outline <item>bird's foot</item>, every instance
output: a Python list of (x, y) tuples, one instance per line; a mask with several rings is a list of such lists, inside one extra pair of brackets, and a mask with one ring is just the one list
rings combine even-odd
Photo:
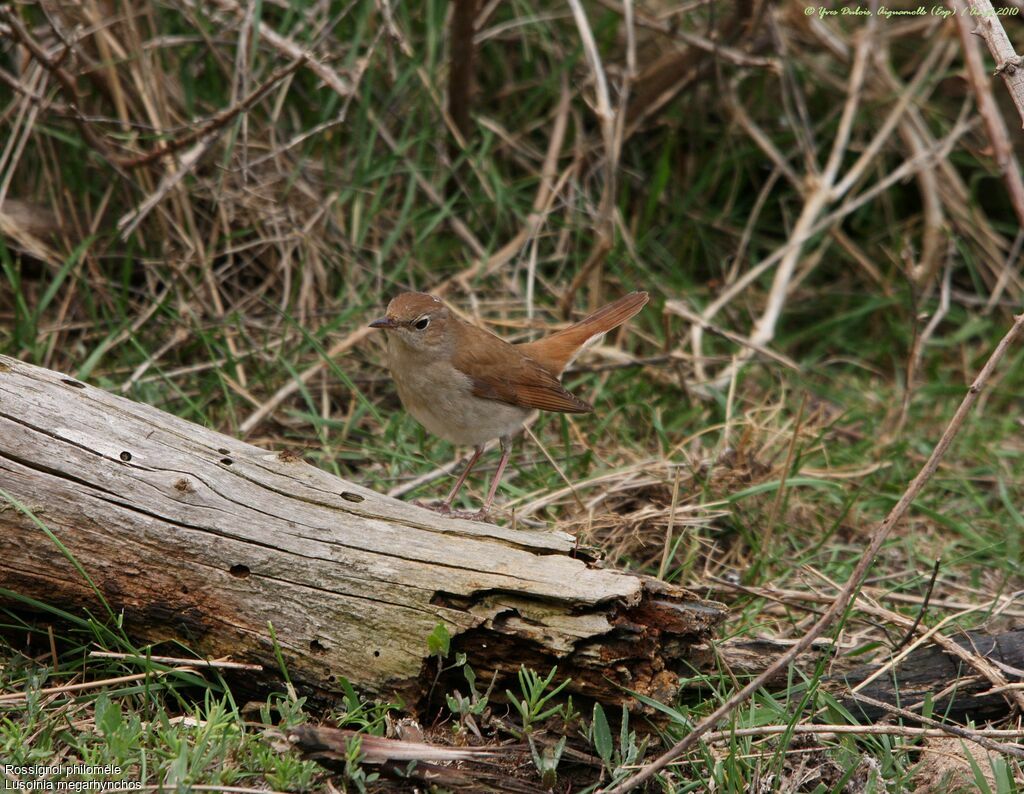
[(462, 510), (451, 510), (448, 514), (453, 518), (457, 518), (465, 520), (476, 521), (484, 521), (488, 515), (487, 511), (481, 510), (474, 511)]
[(489, 523), (495, 523), (494, 521), (490, 520), (491, 516), (490, 508), (482, 508), (476, 511), (466, 511), (459, 516), (468, 520)]
[(453, 509), (449, 503), (444, 501), (426, 502), (418, 500), (412, 500), (411, 504), (433, 511), (452, 518), (482, 522), (495, 523), (489, 520), (491, 514), (489, 508), (483, 508), (473, 511)]

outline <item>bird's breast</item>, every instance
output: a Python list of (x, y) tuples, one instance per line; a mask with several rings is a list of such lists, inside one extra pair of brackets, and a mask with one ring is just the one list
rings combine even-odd
[(495, 438), (509, 435), (518, 430), (529, 415), (530, 410), (475, 396), (470, 378), (447, 361), (424, 361), (412, 351), (407, 351), (400, 342), (389, 342), (389, 365), (400, 398), (407, 411), (430, 432), (455, 444), (478, 445)]

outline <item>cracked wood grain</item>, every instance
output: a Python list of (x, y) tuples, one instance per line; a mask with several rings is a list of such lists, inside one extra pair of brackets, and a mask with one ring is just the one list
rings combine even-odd
[(277, 667), (267, 625), (272, 621), (292, 679), (329, 697), (340, 676), (375, 694), (399, 693), (410, 703), (419, 702), (430, 685), (426, 638), (438, 622), (446, 623), (455, 645), (482, 671), (513, 675), (521, 663), (559, 667), (577, 679), (576, 690), (615, 703), (628, 698), (620, 687), (663, 696), (687, 662), (691, 644), (707, 638), (724, 613), (720, 606), (654, 580), (607, 569), (572, 556), (575, 539), (563, 533), (506, 528), (444, 517), (382, 495), (308, 465), (293, 454), (262, 449), (53, 372), (0, 356), (0, 488), (14, 500), (0, 498), (0, 587), (67, 609), (97, 608), (101, 604), (87, 582), (18, 503), (34, 514), (73, 554), (133, 636), (144, 642), (181, 641), (200, 653)]

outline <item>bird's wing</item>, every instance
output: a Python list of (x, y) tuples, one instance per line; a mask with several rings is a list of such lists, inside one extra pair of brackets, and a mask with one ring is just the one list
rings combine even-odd
[(537, 362), (524, 354), (516, 347), (480, 328), (465, 323), (462, 329), (464, 343), (459, 345), (452, 362), (455, 368), (470, 378), (474, 396), (524, 408), (570, 413), (584, 413), (592, 411), (592, 407), (567, 391), (558, 379)]

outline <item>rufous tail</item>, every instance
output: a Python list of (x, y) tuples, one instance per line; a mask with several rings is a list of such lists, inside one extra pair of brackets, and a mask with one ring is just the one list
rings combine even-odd
[(616, 328), (638, 313), (649, 300), (648, 292), (642, 291), (635, 291), (599, 309), (579, 322), (539, 340), (517, 346), (521, 351), (535, 360), (556, 376), (560, 374), (585, 343), (593, 337)]

